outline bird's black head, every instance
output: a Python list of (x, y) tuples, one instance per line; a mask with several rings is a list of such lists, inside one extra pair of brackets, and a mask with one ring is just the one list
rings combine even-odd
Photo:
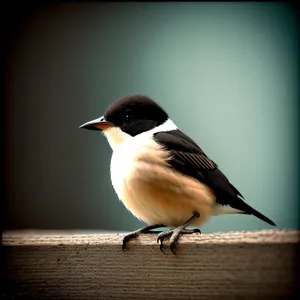
[(138, 134), (149, 130), (164, 123), (168, 118), (167, 113), (155, 102), (151, 99), (145, 95), (132, 95), (124, 97), (118, 99), (109, 106), (106, 110), (104, 114), (104, 118), (108, 121), (113, 123), (123, 131), (132, 136), (134, 136)]
[(117, 127), (131, 136), (135, 136), (158, 126), (168, 120), (168, 115), (157, 103), (145, 95), (137, 94), (138, 95), (133, 95), (122, 97), (114, 101), (106, 110), (103, 117), (86, 123), (81, 126), (81, 128), (96, 130), (104, 130), (111, 127)]

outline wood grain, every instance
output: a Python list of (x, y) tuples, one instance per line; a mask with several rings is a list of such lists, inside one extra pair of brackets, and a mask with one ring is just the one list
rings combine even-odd
[(4, 295), (10, 299), (44, 299), (221, 299), (285, 299), (295, 293), (297, 285), (296, 274), (298, 265), (297, 252), (299, 252), (299, 232), (290, 230), (268, 230), (264, 231), (246, 231), (182, 236), (176, 257), (167, 249), (164, 254), (159, 250), (159, 246), (156, 242), (156, 234), (144, 235), (129, 243), (129, 250), (122, 252), (121, 244), (124, 233), (105, 233), (29, 231), (12, 231), (3, 233), (3, 244), (5, 284)]

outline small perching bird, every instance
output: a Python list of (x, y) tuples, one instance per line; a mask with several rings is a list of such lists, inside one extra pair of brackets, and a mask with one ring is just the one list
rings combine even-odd
[(177, 242), (181, 234), (187, 234), (201, 231), (197, 229), (187, 229), (192, 226), (197, 227), (204, 223), (213, 215), (236, 213), (253, 215), (271, 225), (276, 226), (274, 222), (247, 204), (244, 198), (221, 171), (216, 163), (210, 159), (196, 143), (179, 129), (169, 117), (162, 107), (145, 95), (138, 94), (123, 97), (116, 100), (108, 107), (102, 117), (88, 122), (80, 126), (80, 128), (103, 131), (113, 151), (111, 160), (110, 171), (112, 184), (118, 197), (132, 214), (149, 225), (126, 235), (123, 240), (123, 251), (130, 239), (135, 238), (142, 233), (149, 233), (153, 229), (163, 227), (170, 227), (175, 229), (159, 232), (157, 239), (162, 251), (164, 238), (170, 237), (170, 249), (175, 253)]

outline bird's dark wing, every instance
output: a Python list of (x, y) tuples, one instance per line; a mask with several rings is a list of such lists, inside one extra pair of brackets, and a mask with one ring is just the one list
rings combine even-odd
[(213, 189), (216, 195), (216, 201), (222, 205), (228, 205), (235, 209), (240, 210), (248, 214), (252, 214), (272, 225), (276, 225), (272, 221), (254, 209), (244, 202), (244, 198), (241, 194), (229, 181), (219, 168), (217, 164), (209, 158), (197, 144), (189, 137), (179, 130), (177, 130), (158, 132), (154, 134), (154, 139), (173, 155), (170, 164), (178, 171), (186, 175), (193, 177), (206, 184)]

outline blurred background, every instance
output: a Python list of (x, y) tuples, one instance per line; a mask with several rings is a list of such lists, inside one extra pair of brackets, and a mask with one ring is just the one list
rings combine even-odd
[[(4, 80), (3, 159), (4, 229), (77, 229), (119, 231), (131, 231), (145, 225), (133, 217), (118, 199), (110, 183), (109, 166), (112, 151), (104, 137), (98, 132), (78, 129), (81, 124), (102, 115), (106, 107), (118, 97), (136, 93), (146, 94), (161, 104), (180, 128), (194, 139), (215, 162), (244, 196), (248, 203), (277, 223), (278, 228), (299, 228), (299, 197), (298, 178), (299, 154), (298, 137), (299, 58), (298, 21), (292, 6), (283, 2), (249, 3), (185, 2), (145, 3), (100, 3), (70, 3), (46, 5), (14, 11), (7, 26), (8, 33), (5, 45)], [(227, 215), (213, 218), (201, 228), (203, 232), (267, 229), (272, 227), (253, 216)]]

